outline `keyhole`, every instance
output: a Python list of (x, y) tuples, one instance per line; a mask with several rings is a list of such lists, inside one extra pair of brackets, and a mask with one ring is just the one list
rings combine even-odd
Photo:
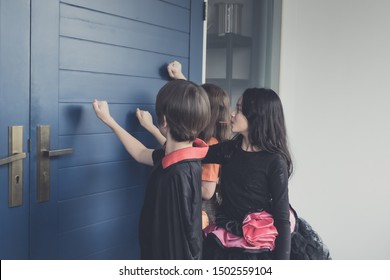
[(16, 184), (19, 184), (20, 176), (18, 175), (15, 176)]

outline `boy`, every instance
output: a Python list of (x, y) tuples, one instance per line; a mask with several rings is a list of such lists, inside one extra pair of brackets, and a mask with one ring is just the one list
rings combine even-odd
[[(135, 160), (141, 163), (154, 166), (145, 194), (144, 204), (141, 213), (139, 228), (139, 233), (141, 252), (141, 259), (200, 259), (202, 254), (201, 205), (201, 160), (207, 154), (208, 146), (201, 140), (196, 138), (209, 122), (210, 116), (210, 107), (207, 95), (201, 87), (189, 81), (183, 80), (173, 80), (161, 88), (156, 99), (156, 111), (159, 128), (167, 140), (163, 149), (153, 150), (147, 148), (120, 126), (110, 115), (107, 101), (93, 101), (93, 107), (99, 119), (109, 126), (118, 137), (129, 153)], [(137, 114), (141, 114), (141, 110), (137, 110)]]

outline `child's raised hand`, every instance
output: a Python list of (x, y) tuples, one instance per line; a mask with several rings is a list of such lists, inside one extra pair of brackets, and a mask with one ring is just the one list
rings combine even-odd
[(109, 107), (107, 101), (100, 101), (95, 99), (92, 104), (93, 106), (93, 108), (98, 118), (108, 125), (112, 119), (112, 118), (109, 111)]
[(138, 107), (136, 111), (136, 116), (138, 119), (142, 127), (146, 128), (146, 129), (153, 126), (153, 121), (152, 116), (149, 111), (140, 110)]
[(182, 79), (186, 80), (186, 78), (183, 74), (182, 71), (182, 67), (181, 63), (177, 61), (172, 61), (174, 62), (169, 63), (167, 67), (167, 69), (169, 76), (173, 79)]

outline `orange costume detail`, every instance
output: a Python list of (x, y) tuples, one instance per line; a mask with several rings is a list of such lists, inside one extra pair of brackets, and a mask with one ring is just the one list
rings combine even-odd
[[(217, 183), (219, 179), (220, 165), (218, 164), (202, 164), (202, 181), (216, 182)], [(202, 211), (202, 229), (203, 229), (209, 225), (209, 218), (206, 212), (207, 211)], [(207, 143), (208, 146), (213, 145), (218, 143), (218, 141), (216, 138), (212, 137)]]

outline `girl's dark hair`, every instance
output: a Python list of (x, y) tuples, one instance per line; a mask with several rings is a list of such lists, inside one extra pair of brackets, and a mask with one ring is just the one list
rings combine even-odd
[(179, 142), (188, 141), (193, 141), (206, 126), (210, 121), (210, 104), (206, 93), (202, 87), (192, 82), (184, 80), (172, 80), (163, 86), (158, 93), (156, 100), (156, 113), (159, 127), (164, 124), (164, 116), (169, 128), (170, 134), (174, 140)]
[(216, 85), (207, 83), (200, 86), (206, 91), (210, 102), (211, 116), (210, 121), (204, 130), (200, 133), (199, 137), (203, 139), (207, 143), (211, 137), (214, 137), (220, 142), (230, 139), (230, 135), (231, 129), (230, 129), (229, 106), (229, 99), (225, 91), (220, 87)]
[(251, 144), (256, 147), (269, 152), (280, 153), (287, 162), (289, 176), (293, 173), (293, 165), (287, 142), (287, 136), (283, 109), (281, 101), (278, 95), (272, 89), (258, 88), (249, 88), (243, 93), (242, 102), (242, 112), (248, 121), (248, 139)]

